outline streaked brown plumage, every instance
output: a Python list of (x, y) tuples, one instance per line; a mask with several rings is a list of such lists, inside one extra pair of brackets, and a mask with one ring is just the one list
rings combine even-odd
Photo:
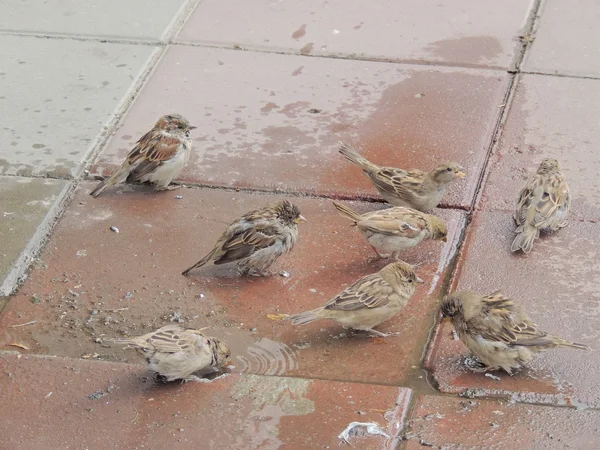
[(517, 234), (511, 246), (511, 252), (521, 250), (527, 254), (532, 250), (534, 242), (540, 235), (540, 230), (549, 231), (555, 231), (567, 225), (566, 219), (570, 209), (571, 201), (568, 185), (557, 160), (550, 158), (545, 158), (541, 163), (535, 174), (530, 177), (520, 192), (514, 217), (517, 227), (515, 231)]
[(226, 365), (231, 354), (229, 349), (225, 343), (216, 338), (204, 336), (199, 330), (182, 328), (178, 325), (167, 325), (157, 330), (138, 337), (128, 339), (114, 340), (116, 342), (138, 350), (147, 360), (149, 369), (165, 381), (181, 380), (186, 381), (198, 381), (200, 376), (216, 372)]
[(192, 143), (190, 136), (190, 130), (196, 129), (183, 116), (176, 114), (170, 114), (162, 117), (158, 120), (152, 129), (139, 139), (119, 169), (118, 169), (89, 193), (96, 198), (103, 190), (112, 185), (127, 182), (145, 182), (153, 184), (157, 190), (172, 189), (168, 186), (183, 168), (189, 159)]
[(426, 172), (416, 169), (406, 170), (390, 167), (381, 167), (369, 161), (351, 147), (345, 144), (340, 144), (339, 152), (352, 162), (362, 168), (385, 201), (395, 206), (409, 207), (424, 212), (430, 211), (438, 205), (454, 178), (462, 178), (466, 176), (464, 169), (456, 163), (451, 162), (442, 164), (433, 170)]
[(318, 319), (332, 319), (349, 328), (368, 331), (379, 336), (388, 336), (373, 329), (373, 328), (397, 314), (408, 302), (415, 290), (415, 284), (423, 282), (415, 273), (412, 267), (407, 263), (400, 261), (389, 264), (378, 272), (361, 278), (334, 297), (322, 307), (290, 316), (293, 325), (303, 325)]
[(186, 276), (191, 270), (202, 266), (212, 260), (216, 265), (237, 261), (239, 269), (241, 274), (258, 275), (266, 276), (271, 274), (267, 270), (280, 256), (292, 250), (297, 239), (298, 233), (297, 224), (306, 221), (298, 207), (287, 200), (283, 200), (265, 208), (249, 212), (231, 224), (218, 240), (211, 252), (195, 264), (181, 273)]
[(435, 216), (421, 212), (411, 208), (401, 207), (395, 207), (383, 210), (370, 212), (360, 215), (347, 206), (334, 201), (334, 205), (342, 217), (352, 220), (378, 255), (382, 257), (378, 250), (392, 253), (392, 258), (398, 258), (398, 253), (402, 251), (416, 246), (426, 239), (434, 239), (446, 242), (447, 238), (447, 226), (442, 220)]
[(486, 296), (481, 296), (469, 291), (447, 295), (440, 306), (442, 315), (450, 319), (461, 341), (482, 364), (481, 370), (490, 371), (502, 369), (511, 375), (513, 370), (518, 369), (529, 362), (537, 352), (559, 347), (571, 347), (590, 351), (588, 346), (568, 341), (539, 330), (536, 324), (532, 322), (523, 309), (517, 302), (506, 297), (499, 291)]

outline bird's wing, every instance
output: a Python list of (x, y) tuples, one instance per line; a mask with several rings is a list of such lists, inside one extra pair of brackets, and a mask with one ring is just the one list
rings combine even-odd
[(394, 291), (392, 287), (376, 273), (362, 278), (347, 288), (332, 299), (324, 306), (324, 309), (349, 311), (367, 308), (368, 309), (384, 306), (389, 303), (389, 297)]
[(405, 210), (397, 210), (393, 208), (390, 210), (379, 211), (358, 223), (359, 228), (386, 235), (393, 236), (402, 236), (408, 238), (415, 238), (419, 236), (427, 226), (426, 222), (423, 218)]
[(526, 223), (536, 228), (541, 229), (548, 227), (552, 224), (552, 218), (558, 209), (566, 206), (570, 201), (569, 193), (567, 185), (562, 175), (555, 173), (542, 175), (534, 175), (528, 182), (521, 192), (517, 204), (517, 211), (516, 216), (518, 225)]
[(249, 228), (237, 233), (226, 240), (221, 247), (221, 251), (222, 255), (215, 262), (215, 264), (221, 264), (246, 258), (258, 250), (271, 246), (277, 242), (277, 237), (281, 234), (279, 229), (276, 225), (265, 223), (258, 223)]
[(146, 175), (153, 172), (158, 166), (174, 157), (181, 143), (179, 139), (159, 134), (157, 136), (156, 132), (150, 131), (140, 138), (132, 150), (127, 157), (127, 162), (134, 168), (131, 172), (128, 178), (129, 181), (137, 181)]
[(519, 305), (512, 300), (506, 297), (499, 291), (483, 297), (482, 314), (486, 320), (479, 321), (479, 323), (474, 324), (474, 331), (486, 339), (492, 341), (502, 342), (508, 345), (524, 345), (521, 343), (533, 339), (541, 338), (547, 334), (538, 330), (536, 324), (532, 322)]

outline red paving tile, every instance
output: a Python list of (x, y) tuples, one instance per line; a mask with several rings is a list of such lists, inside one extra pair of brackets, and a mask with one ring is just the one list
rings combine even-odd
[[(291, 277), (237, 278), (235, 266), (206, 266), (185, 278), (179, 273), (208, 252), (228, 223), (250, 209), (266, 205), (279, 197), (210, 189), (183, 189), (176, 192), (152, 193), (146, 188), (123, 187), (94, 199), (86, 195), (94, 184), (84, 183), (56, 228), (38, 264), (19, 293), (11, 299), (0, 319), (0, 346), (10, 349), (9, 344), (25, 345), (31, 352), (78, 357), (89, 354), (105, 359), (139, 361), (137, 355), (102, 342), (102, 338), (141, 333), (160, 326), (178, 317), (186, 324), (211, 327), (210, 333), (227, 341), (237, 357), (237, 371), (263, 374), (305, 376), (313, 378), (400, 384), (420, 361), (429, 330), (433, 323), (439, 288), (445, 276), (446, 264), (452, 257), (463, 222), (463, 214), (450, 210), (437, 211), (449, 224), (448, 244), (430, 241), (402, 255), (406, 261), (419, 265), (417, 273), (425, 280), (403, 312), (380, 327), (380, 331), (402, 331), (402, 335), (381, 340), (363, 336), (343, 337), (345, 330), (335, 322), (323, 321), (302, 327), (292, 327), (290, 322), (271, 320), (267, 314), (294, 313), (318, 306), (361, 276), (377, 271), (389, 261), (368, 261), (374, 254), (360, 233), (338, 214), (329, 199), (293, 198), (309, 221), (301, 226), (296, 250), (277, 261), (275, 268), (288, 270)], [(353, 207), (362, 213), (381, 204), (354, 203)], [(120, 233), (110, 232), (109, 226), (118, 226)], [(35, 324), (11, 328), (35, 320)]]
[(584, 450), (598, 449), (600, 411), (582, 411), (569, 408), (553, 408), (493, 401), (461, 399), (452, 397), (430, 396), (419, 396), (406, 432), (406, 450), (419, 450), (429, 447), (444, 449), (458, 449), (477, 448), (511, 450), (516, 449), (547, 449), (570, 448)]
[(480, 374), (470, 373), (459, 364), (458, 357), (468, 351), (450, 336), (451, 326), (445, 326), (437, 332), (427, 362), (443, 392), (459, 392), (465, 389), (484, 389), (478, 394), (501, 393), (515, 394), (522, 401), (544, 403), (561, 403), (600, 406), (600, 390), (596, 381), (596, 375), (600, 369), (600, 334), (598, 327), (600, 292), (600, 269), (597, 263), (595, 234), (600, 231), (600, 225), (586, 222), (571, 221), (570, 225), (556, 234), (539, 239), (529, 256), (509, 253), (514, 227), (510, 213), (502, 211), (479, 211), (471, 224), (452, 285), (458, 290), (469, 289), (482, 293), (489, 293), (501, 288), (506, 295), (520, 299), (532, 318), (542, 329), (570, 340), (590, 345), (594, 351), (588, 352), (570, 349), (554, 350), (538, 355), (528, 369), (512, 377), (502, 372), (494, 373), (502, 379), (497, 381)]
[(540, 17), (531, 50), (524, 65), (524, 70), (571, 75), (600, 77), (600, 50), (596, 44), (600, 39), (600, 31), (597, 26), (597, 19), (600, 14), (600, 4), (594, 0), (577, 0), (572, 3), (566, 3), (559, 0), (545, 0), (539, 12)]
[(492, 0), (466, 0), (446, 3), (433, 0), (411, 0), (374, 2), (360, 1), (349, 3), (342, 0), (290, 2), (276, 4), (266, 0), (251, 2), (220, 2), (216, 0), (206, 0), (201, 3), (188, 20), (177, 38), (179, 42), (208, 43), (222, 45), (247, 47), (314, 55), (331, 55), (411, 61), (424, 61), (451, 64), (491, 66), (506, 68), (512, 60), (518, 45), (517, 38), (526, 20), (531, 3), (514, 0), (499, 3)]
[(0, 404), (2, 448), (36, 449), (43, 448), (74, 448), (101, 449), (134, 448), (222, 449), (275, 448), (287, 449), (308, 448), (336, 448), (339, 444), (338, 435), (353, 421), (376, 422), (389, 437), (373, 436), (351, 438), (351, 443), (361, 449), (395, 449), (412, 391), (403, 388), (289, 378), (231, 375), (210, 383), (155, 385), (148, 371), (140, 366), (59, 358), (16, 355), (12, 353), (0, 353), (0, 392), (3, 398)]
[(456, 183), (442, 203), (468, 207), (471, 203), (493, 131), (501, 110), (507, 85), (506, 75), (500, 71), (440, 68), (306, 57), (193, 47), (176, 46), (170, 48), (128, 112), (123, 124), (100, 157), (92, 172), (108, 173), (120, 164), (136, 140), (166, 111), (178, 111), (199, 128), (193, 132), (195, 150), (180, 179), (188, 182), (225, 186), (276, 189), (342, 196), (378, 196), (369, 180), (337, 153), (338, 141), (344, 141), (361, 147), (365, 154), (379, 164), (408, 168), (432, 169), (443, 160), (454, 160), (468, 169), (469, 177)]
[(533, 172), (545, 156), (556, 157), (560, 162), (569, 183), (573, 200), (572, 213), (576, 218), (600, 220), (600, 180), (597, 175), (600, 169), (600, 161), (597, 156), (597, 144), (600, 140), (600, 129), (597, 125), (598, 107), (600, 103), (600, 93), (597, 88), (599, 81), (535, 75), (523, 75), (520, 80), (502, 137), (500, 149), (497, 154), (492, 156), (490, 173), (483, 196), (483, 203), (487, 209), (513, 210), (518, 193), (528, 174)]

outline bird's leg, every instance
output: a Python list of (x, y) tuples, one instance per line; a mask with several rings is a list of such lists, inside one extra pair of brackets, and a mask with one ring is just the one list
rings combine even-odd
[(367, 329), (369, 330), (364, 330), (372, 334), (372, 337), (387, 337), (391, 335), (391, 333), (383, 333), (373, 329)]
[(154, 190), (157, 191), (170, 191), (177, 190), (183, 187), (183, 185), (175, 184), (177, 185), (169, 184), (171, 185), (163, 186), (155, 186)]
[(384, 259), (389, 257), (389, 255), (385, 254), (381, 254), (375, 247), (371, 245), (371, 247), (375, 252), (377, 255), (379, 259)]

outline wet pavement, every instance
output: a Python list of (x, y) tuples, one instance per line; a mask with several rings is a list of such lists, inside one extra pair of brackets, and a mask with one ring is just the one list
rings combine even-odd
[[(0, 398), (2, 448), (207, 448), (274, 449), (333, 448), (344, 444), (343, 432), (354, 422), (365, 423), (345, 436), (355, 448), (597, 448), (600, 393), (595, 377), (600, 369), (599, 296), (596, 231), (600, 232), (597, 177), (599, 60), (593, 18), (599, 6), (583, 0), (574, 9), (557, 1), (361, 2), (350, 5), (339, 1), (286, 3), (181, 1), (80, 4), (22, 2), (0, 6), (0, 51), (7, 63), (0, 73), (0, 98), (6, 124), (0, 129)], [(377, 329), (399, 334), (378, 339), (325, 320), (294, 328), (284, 316), (320, 306), (358, 278), (384, 267), (356, 228), (337, 214), (331, 199), (342, 199), (360, 213), (386, 207), (366, 177), (336, 152), (339, 141), (354, 145), (373, 162), (397, 167), (430, 169), (447, 159), (465, 166), (469, 176), (455, 182), (435, 212), (448, 223), (448, 243), (429, 241), (401, 254), (423, 280), (407, 306)], [(468, 352), (436, 312), (445, 293), (469, 288), (486, 295), (498, 289), (521, 302), (542, 330), (591, 346), (592, 352), (564, 349), (543, 353), (519, 373), (473, 373), (462, 363)], [(234, 265), (208, 265), (183, 277), (180, 272), (204, 256), (232, 219), (284, 197), (296, 203), (305, 217), (296, 248), (276, 262), (272, 278), (238, 277)], [(233, 351), (231, 373), (210, 383), (156, 384), (138, 354), (113, 343), (111, 339), (140, 334), (170, 323), (199, 328), (226, 341)], [(194, 125), (192, 158), (177, 181), (185, 185), (181, 190), (157, 193), (144, 186), (113, 186), (93, 200), (94, 176), (109, 174), (160, 115), (180, 112)], [(558, 157), (571, 187), (573, 206), (568, 227), (539, 239), (530, 255), (511, 254), (514, 200), (527, 175), (547, 156)]]

